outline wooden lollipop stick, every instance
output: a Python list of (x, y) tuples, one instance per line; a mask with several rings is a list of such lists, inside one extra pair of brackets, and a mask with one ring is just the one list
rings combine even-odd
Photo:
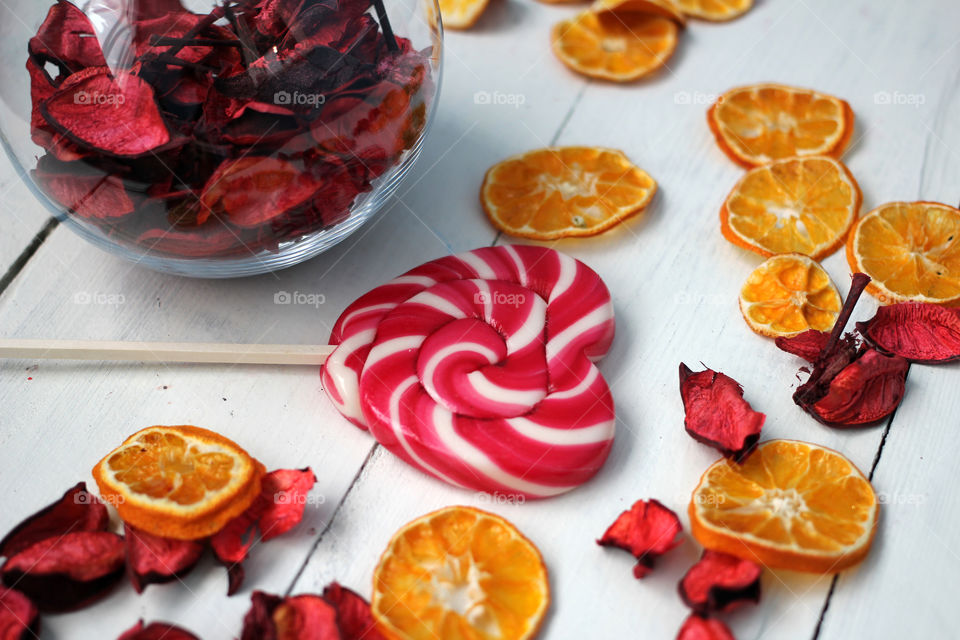
[(331, 345), (302, 345), (187, 343), (96, 341), (32, 339), (0, 339), (0, 358), (41, 359), (199, 363), (306, 365), (321, 365), (335, 347)]

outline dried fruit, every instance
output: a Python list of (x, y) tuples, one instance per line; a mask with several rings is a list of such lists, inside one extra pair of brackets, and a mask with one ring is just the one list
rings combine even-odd
[(123, 538), (113, 533), (100, 531), (79, 531), (45, 539), (30, 546), (9, 558), (2, 568), (3, 584), (14, 586), (28, 597), (43, 611), (69, 611), (83, 606), (103, 596), (123, 576), (124, 558)]
[(450, 637), (446, 630), (453, 629), (464, 639), (489, 637), (488, 629), (497, 629), (500, 640), (528, 640), (536, 635), (550, 601), (546, 569), (538, 549), (511, 524), (499, 516), (468, 507), (453, 506), (425, 515), (405, 525), (391, 539), (374, 572), (371, 612), (384, 636), (405, 640), (424, 637)]
[(675, 51), (679, 27), (675, 21), (667, 18), (636, 12), (616, 15), (606, 12), (599, 14), (589, 10), (580, 13), (572, 18), (558, 23), (552, 28), (551, 39), (553, 52), (569, 68), (584, 75), (619, 82), (630, 82), (652, 73), (665, 64)]
[(732, 20), (742, 15), (751, 9), (753, 5), (753, 0), (676, 0), (680, 9), (688, 16), (715, 22)]
[(707, 549), (703, 553), (699, 561), (688, 570), (678, 585), (682, 600), (697, 613), (706, 616), (714, 613), (727, 612), (747, 602), (758, 603), (760, 598), (762, 567), (755, 562), (725, 553)]
[(775, 84), (756, 84), (732, 89), (720, 96), (708, 111), (708, 122), (721, 149), (733, 160), (742, 166), (750, 168), (789, 157), (826, 155), (839, 158), (848, 145), (854, 130), (854, 114), (848, 103), (835, 97), (810, 90)]
[(770, 337), (794, 336), (809, 330), (823, 331), (832, 328), (842, 304), (839, 293), (827, 273), (817, 262), (802, 254), (784, 254), (770, 257), (752, 272), (741, 289), (739, 301), (740, 310), (749, 327), (758, 334)]
[(716, 619), (704, 618), (697, 614), (692, 614), (686, 619), (677, 636), (677, 640), (736, 640), (728, 627), (721, 621)]
[(787, 337), (778, 337), (775, 341), (777, 347), (784, 351), (802, 358), (810, 363), (814, 363), (818, 358), (826, 346), (830, 339), (830, 332), (813, 330), (809, 330), (795, 336)]
[(246, 510), (260, 493), (263, 467), (234, 442), (215, 432), (192, 426), (150, 426), (132, 435), (94, 467), (93, 474), (102, 495), (113, 503), (124, 522), (155, 536), (189, 540), (202, 538), (216, 533), (229, 521)]
[(857, 323), (858, 331), (873, 345), (884, 352), (900, 356), (912, 362), (923, 363), (937, 363), (960, 359), (960, 311), (928, 303), (901, 303), (880, 308), (870, 321)]
[(125, 529), (126, 565), (128, 575), (137, 593), (141, 593), (150, 584), (169, 582), (181, 578), (191, 571), (203, 553), (205, 547), (198, 542), (190, 540), (180, 540), (158, 537), (127, 525)]
[(11, 557), (31, 546), (46, 539), (58, 537), (70, 532), (106, 531), (109, 524), (109, 514), (105, 505), (97, 498), (88, 492), (83, 481), (66, 491), (60, 499), (37, 512), (20, 523), (6, 535), (0, 543), (0, 556)]
[(680, 25), (685, 25), (686, 21), (685, 17), (674, 0), (594, 0), (590, 10), (598, 14), (608, 12), (618, 16), (632, 13), (663, 17), (673, 20)]
[(444, 27), (456, 30), (464, 29), (468, 29), (474, 25), (489, 4), (489, 0), (440, 0), (439, 5)]
[(337, 622), (343, 640), (386, 640), (377, 628), (371, 612), (369, 603), (358, 594), (334, 582), (324, 588), (323, 598), (334, 606), (337, 612)]
[(706, 470), (692, 495), (689, 510), (692, 534), (705, 548), (730, 554), (774, 568), (825, 574), (838, 572), (860, 562), (869, 551), (877, 524), (878, 500), (868, 479), (847, 459), (836, 451), (811, 443), (788, 440), (771, 440), (762, 443), (740, 464), (722, 458)]
[(40, 623), (38, 609), (26, 596), (16, 590), (0, 586), (0, 637), (4, 640), (25, 640), (38, 637), (40, 629)]
[(781, 159), (752, 169), (741, 178), (728, 196), (720, 211), (721, 230), (725, 238), (733, 244), (767, 257), (784, 253), (800, 253), (819, 261), (841, 247), (860, 210), (862, 196), (857, 182), (841, 162), (825, 156)]
[(251, 608), (246, 615), (240, 640), (260, 640), (264, 639), (289, 640), (341, 640), (341, 636), (337, 623), (337, 613), (335, 608), (322, 597), (314, 595), (301, 595), (283, 598), (257, 591), (252, 594)]
[(642, 212), (651, 201), (657, 189), (656, 183), (646, 172), (632, 164), (621, 151), (591, 147), (560, 147), (534, 150), (508, 158), (492, 166), (485, 175), (480, 196), (485, 213), (495, 227), (510, 235), (541, 240), (594, 235), (601, 233)]
[(160, 622), (153, 622), (145, 626), (141, 619), (137, 624), (123, 633), (117, 640), (199, 640), (195, 635), (181, 628), (171, 624)]
[(630, 510), (622, 512), (597, 543), (602, 546), (613, 546), (627, 551), (633, 555), (638, 561), (633, 570), (635, 578), (642, 579), (652, 570), (656, 558), (677, 546), (680, 542), (679, 537), (682, 532), (682, 525), (674, 512), (655, 499), (649, 501), (639, 500), (634, 503)]
[(883, 304), (914, 301), (954, 306), (960, 302), (960, 226), (960, 211), (947, 205), (929, 202), (892, 202), (876, 208), (859, 219), (850, 232), (847, 243), (847, 258), (852, 271), (866, 273), (872, 279), (867, 290)]
[(743, 389), (735, 380), (724, 374), (708, 369), (694, 373), (682, 362), (679, 369), (680, 390), (685, 412), (684, 427), (691, 437), (720, 451), (726, 456), (740, 459), (752, 449), (758, 440), (766, 415), (752, 409), (749, 403), (743, 399)]

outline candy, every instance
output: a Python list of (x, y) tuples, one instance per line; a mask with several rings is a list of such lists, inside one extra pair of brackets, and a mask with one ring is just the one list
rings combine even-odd
[(596, 273), (576, 260), (551, 249), (532, 246), (501, 246), (481, 249), (428, 262), (362, 296), (345, 310), (333, 328), (330, 343), (338, 346), (322, 368), (323, 387), (340, 412), (409, 464), (446, 482), (475, 490), (542, 498), (568, 491), (594, 476), (610, 452), (614, 433), (614, 406), (609, 388), (593, 362), (606, 354), (614, 335), (613, 308), (607, 288)]

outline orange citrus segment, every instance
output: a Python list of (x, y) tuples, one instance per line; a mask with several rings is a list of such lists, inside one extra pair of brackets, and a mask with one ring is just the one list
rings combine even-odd
[(772, 337), (793, 336), (808, 330), (826, 331), (832, 329), (842, 305), (841, 297), (826, 271), (815, 261), (801, 254), (783, 254), (769, 258), (752, 272), (741, 290), (739, 302), (742, 314), (750, 328), (758, 334)]
[(645, 172), (632, 164), (621, 151), (590, 147), (560, 147), (535, 150), (509, 158), (491, 167), (486, 173), (480, 195), (484, 211), (495, 227), (510, 235), (545, 240), (567, 237), (596, 235), (641, 212), (650, 202), (656, 191), (656, 182)]
[(671, 19), (682, 25), (686, 23), (684, 14), (673, 0), (594, 0), (590, 10), (596, 13), (610, 12), (616, 14), (637, 13), (663, 17)]
[(677, 0), (678, 5), (682, 12), (691, 17), (712, 21), (726, 21), (739, 17), (751, 9), (753, 5), (753, 0)]
[(860, 562), (869, 551), (877, 524), (878, 501), (870, 482), (850, 461), (837, 452), (815, 444), (789, 440), (771, 440), (760, 444), (740, 465), (725, 458), (708, 467), (693, 493), (689, 511), (693, 536), (706, 548), (725, 552), (775, 568), (818, 573), (834, 573)]
[(260, 491), (260, 478), (264, 471), (263, 466), (232, 441), (214, 432), (192, 426), (153, 426), (135, 433), (100, 461), (92, 472), (104, 499), (115, 505), (121, 518), (127, 523), (158, 536), (181, 539), (194, 539), (212, 535), (249, 506)]
[(947, 205), (929, 202), (894, 202), (878, 207), (861, 218), (849, 235), (847, 246), (848, 261), (852, 270), (865, 273), (873, 279), (867, 289), (884, 304), (912, 301), (932, 303), (954, 306), (960, 304), (960, 211)]
[(849, 104), (835, 97), (805, 89), (773, 84), (760, 84), (732, 89), (721, 96), (708, 111), (708, 122), (722, 150), (734, 161), (748, 168), (779, 159), (795, 156), (827, 155), (838, 157), (843, 153), (853, 134), (854, 116)]
[(488, 5), (489, 0), (439, 0), (439, 4), (443, 27), (453, 29), (468, 29), (474, 25)]
[(832, 253), (841, 246), (859, 211), (862, 198), (858, 184), (842, 163), (830, 157), (790, 158), (752, 169), (743, 176), (728, 196), (720, 212), (722, 233), (732, 243), (765, 256), (792, 252), (804, 254), (818, 260)]
[(395, 640), (518, 640), (534, 638), (550, 602), (547, 573), (538, 549), (511, 524), (499, 516), (469, 507), (453, 506), (425, 515), (406, 525), (393, 536), (374, 573), (371, 611), (381, 632)]
[(633, 81), (658, 69), (670, 58), (676, 48), (678, 29), (677, 23), (673, 20), (640, 12), (629, 12), (615, 15), (609, 12), (597, 13), (587, 10), (568, 20), (564, 20), (553, 27), (551, 37), (553, 51), (562, 62), (575, 71), (587, 76), (620, 82)]

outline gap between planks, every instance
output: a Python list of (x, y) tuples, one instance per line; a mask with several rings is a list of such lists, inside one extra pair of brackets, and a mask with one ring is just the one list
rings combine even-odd
[(4, 294), (6, 290), (13, 281), (25, 267), (29, 261), (36, 253), (51, 234), (59, 225), (59, 220), (54, 217), (50, 217), (41, 229), (11, 264), (7, 271), (0, 279), (0, 297)]

